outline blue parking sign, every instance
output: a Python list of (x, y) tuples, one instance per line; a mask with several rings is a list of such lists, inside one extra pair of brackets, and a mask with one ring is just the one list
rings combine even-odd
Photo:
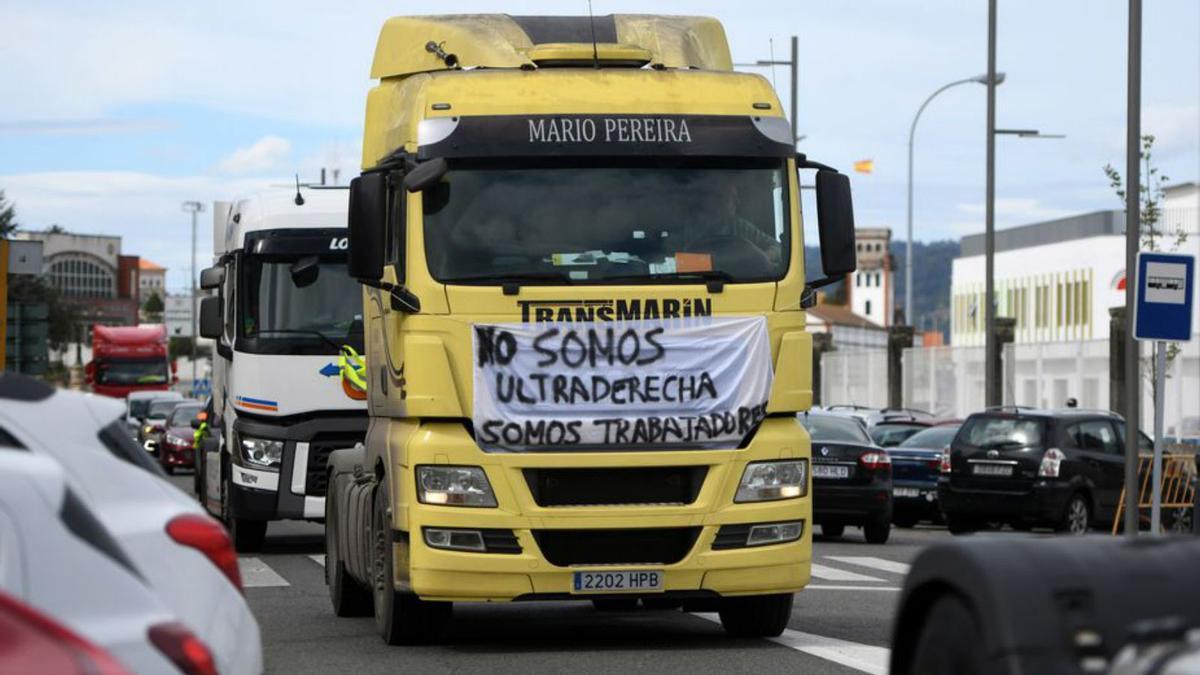
[(1192, 319), (1195, 290), (1195, 257), (1190, 255), (1139, 252), (1136, 279), (1136, 302), (1134, 312), (1134, 337), (1139, 340), (1190, 341), (1192, 334)]

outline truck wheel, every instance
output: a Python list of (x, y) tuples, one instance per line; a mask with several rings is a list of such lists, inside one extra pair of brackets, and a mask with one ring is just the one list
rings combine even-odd
[(434, 602), (421, 600), (415, 594), (396, 591), (394, 587), (393, 550), (393, 530), (389, 511), (391, 504), (386, 479), (381, 481), (376, 489), (372, 514), (371, 532), (374, 615), (377, 631), (388, 645), (433, 643), (440, 637), (452, 615), (452, 604), (447, 602)]
[(841, 523), (825, 523), (821, 525), (821, 533), (824, 538), (838, 538), (842, 536), (845, 529), (845, 525)]
[(228, 530), (236, 551), (241, 552), (260, 552), (264, 543), (267, 526), (267, 521), (253, 520), (235, 517), (231, 513), (229, 503), (230, 496), (232, 492), (232, 481), (227, 474), (222, 481), (222, 521)]
[(722, 626), (729, 635), (736, 637), (758, 638), (779, 636), (787, 626), (791, 613), (793, 602), (793, 594), (772, 595), (723, 598), (720, 604), (719, 615)]
[(912, 651), (912, 659), (902, 671), (927, 675), (955, 675), (959, 673), (975, 673), (984, 671), (982, 652), (978, 647), (982, 642), (982, 633), (973, 612), (957, 595), (946, 593), (934, 601), (920, 628), (915, 647)]
[(638, 598), (634, 597), (614, 597), (612, 598), (598, 598), (591, 600), (594, 607), (597, 611), (614, 612), (633, 611), (638, 606)]
[(338, 521), (334, 491), (330, 490), (326, 497), (325, 522), (325, 577), (335, 615), (341, 617), (352, 617), (371, 616), (373, 612), (372, 604), (373, 600), (372, 594), (346, 571), (339, 552), (337, 531)]
[(890, 521), (885, 519), (886, 520), (864, 523), (863, 530), (866, 541), (871, 544), (884, 544), (889, 540), (891, 525)]

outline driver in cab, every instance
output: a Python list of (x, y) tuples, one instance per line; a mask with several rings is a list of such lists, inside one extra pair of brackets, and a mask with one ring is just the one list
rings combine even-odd
[[(782, 248), (779, 242), (760, 227), (738, 214), (739, 195), (737, 186), (728, 182), (718, 184), (714, 189), (705, 191), (697, 203), (696, 216), (684, 240), (684, 250), (699, 253), (711, 253), (719, 259), (736, 258), (738, 267), (747, 266), (755, 262), (768, 264), (771, 269), (781, 262)], [(764, 256), (763, 260), (753, 261), (755, 251)]]

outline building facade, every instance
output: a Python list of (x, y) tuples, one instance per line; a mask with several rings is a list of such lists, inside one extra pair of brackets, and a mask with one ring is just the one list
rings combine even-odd
[(166, 268), (144, 258), (139, 258), (139, 274), (138, 295), (139, 302), (143, 304), (152, 296), (157, 296), (161, 299), (166, 296)]
[(889, 249), (891, 233), (890, 228), (858, 228), (856, 234), (857, 270), (846, 278), (845, 285), (850, 310), (877, 326), (886, 328), (892, 324), (894, 307), (893, 261)]

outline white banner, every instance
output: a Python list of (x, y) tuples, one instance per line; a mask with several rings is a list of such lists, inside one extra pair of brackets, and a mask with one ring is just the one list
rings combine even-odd
[(476, 324), (473, 343), (475, 356), (473, 421), (477, 441), (483, 448), (505, 450), (655, 446), (706, 448), (735, 446), (763, 420), (773, 379), (771, 356), (765, 317), (705, 317), (615, 322)]

